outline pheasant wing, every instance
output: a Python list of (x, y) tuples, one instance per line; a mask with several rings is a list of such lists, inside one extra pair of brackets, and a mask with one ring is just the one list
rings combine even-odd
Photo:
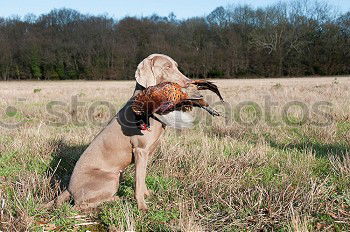
[(154, 112), (161, 115), (161, 114), (165, 114), (169, 112), (174, 110), (175, 106), (175, 104), (173, 102), (169, 101), (165, 101), (161, 103), (158, 108), (155, 109)]

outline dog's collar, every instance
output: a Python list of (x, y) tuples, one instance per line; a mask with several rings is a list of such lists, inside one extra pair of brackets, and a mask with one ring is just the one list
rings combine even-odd
[(134, 92), (132, 97), (134, 97), (146, 88), (144, 87), (138, 83), (136, 81), (136, 84)]

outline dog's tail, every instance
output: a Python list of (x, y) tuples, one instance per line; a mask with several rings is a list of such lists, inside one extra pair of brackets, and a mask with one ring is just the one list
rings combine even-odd
[(69, 199), (71, 195), (69, 191), (67, 190), (64, 191), (55, 199), (49, 202), (42, 207), (45, 208), (50, 208), (54, 206), (59, 206), (63, 203), (69, 200)]

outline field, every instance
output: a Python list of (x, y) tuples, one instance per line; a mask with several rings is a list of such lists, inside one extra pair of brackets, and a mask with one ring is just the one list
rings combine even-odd
[(86, 213), (75, 211), (69, 202), (55, 209), (44, 209), (42, 205), (51, 200), (67, 186), (74, 164), (93, 138), (131, 95), (134, 87), (134, 82), (119, 82), (115, 81), (97, 82), (75, 81), (53, 82), (0, 82), (0, 231), (41, 231), (45, 230), (78, 231), (130, 230), (143, 231), (196, 231), (200, 230), (233, 231), (350, 231), (350, 77), (317, 77), (309, 78), (238, 80), (216, 80), (226, 102), (225, 107), (216, 103), (216, 96), (206, 93), (218, 110), (226, 113), (226, 118), (212, 118), (202, 111), (195, 111), (197, 122), (193, 129), (181, 130), (167, 129), (159, 149), (149, 162), (147, 184), (154, 193), (147, 200), (149, 208), (148, 213), (138, 212), (134, 197), (134, 166), (128, 168), (119, 190), (120, 201), (105, 204), (95, 211)]

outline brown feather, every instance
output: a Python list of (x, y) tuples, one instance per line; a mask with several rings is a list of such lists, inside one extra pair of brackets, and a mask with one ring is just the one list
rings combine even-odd
[(140, 116), (145, 115), (151, 115), (155, 113), (162, 115), (175, 110), (189, 111), (194, 107), (199, 107), (204, 109), (208, 111), (211, 115), (216, 116), (221, 115), (213, 109), (209, 107), (209, 104), (204, 100), (202, 95), (199, 92), (199, 90), (204, 90), (208, 89), (214, 92), (222, 99), (222, 98), (218, 89), (217, 86), (210, 82), (203, 80), (194, 81), (186, 88), (182, 87), (176, 83), (168, 82), (161, 83), (157, 85), (149, 87), (144, 90), (140, 93), (134, 97), (131, 107), (133, 111), (136, 115)]

